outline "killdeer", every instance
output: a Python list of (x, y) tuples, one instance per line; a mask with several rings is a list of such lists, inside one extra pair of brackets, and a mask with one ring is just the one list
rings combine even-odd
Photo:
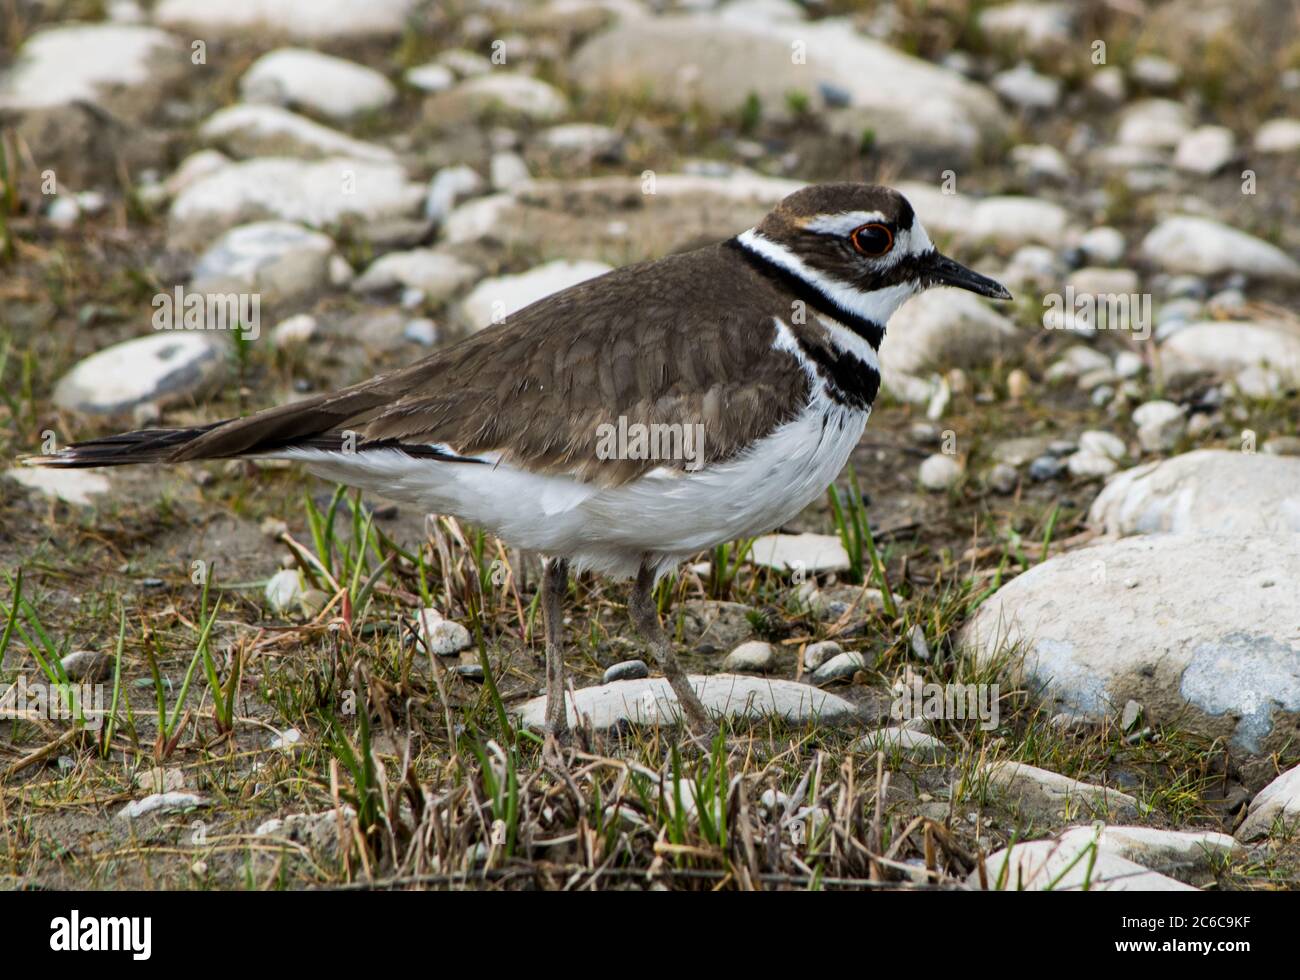
[(311, 473), (475, 523), (514, 545), (545, 555), (541, 597), (546, 633), (546, 722), (555, 734), (567, 731), (560, 609), (571, 567), (635, 579), (629, 613), (667, 677), (690, 726), (697, 734), (712, 724), (675, 658), (651, 596), (656, 580), (683, 559), (723, 542), (772, 530), (793, 518), (835, 479), (861, 436), (881, 380), (877, 356), (889, 317), (909, 296), (938, 283), (1010, 300), (1006, 288), (938, 253), (905, 197), (885, 186), (837, 183), (810, 186), (788, 196), (756, 226), (722, 243), (619, 269), (547, 297), (493, 326), (408, 367), (344, 389), (243, 417), (193, 428), (140, 430), (77, 444), (31, 463), (75, 468), (249, 457), (299, 460)]

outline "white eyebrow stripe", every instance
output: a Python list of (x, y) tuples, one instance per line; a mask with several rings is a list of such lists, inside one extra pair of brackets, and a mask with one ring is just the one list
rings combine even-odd
[(885, 223), (885, 216), (879, 211), (868, 212), (855, 211), (835, 214), (821, 214), (805, 223), (804, 227), (810, 231), (829, 234), (847, 235), (860, 226), (874, 222)]

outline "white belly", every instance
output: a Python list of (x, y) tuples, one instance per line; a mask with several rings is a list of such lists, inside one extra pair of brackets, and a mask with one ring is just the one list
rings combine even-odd
[(324, 478), (364, 488), (484, 527), (516, 547), (570, 558), (578, 569), (588, 568), (616, 576), (634, 576), (645, 554), (663, 571), (685, 557), (726, 541), (767, 532), (794, 518), (837, 477), (860, 438), (869, 413), (841, 406), (826, 397), (819, 384), (803, 413), (733, 460), (693, 472), (659, 468), (626, 485), (605, 489), (564, 477), (540, 475), (502, 464), (455, 463), (412, 458), (397, 450), (371, 451), (347, 455), (316, 450), (289, 450), (277, 455), (303, 461), (312, 472)]

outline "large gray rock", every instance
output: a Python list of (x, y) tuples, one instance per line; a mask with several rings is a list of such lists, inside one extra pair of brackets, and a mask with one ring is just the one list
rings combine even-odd
[(0, 116), (12, 116), (17, 133), (30, 149), (39, 169), (54, 168), (61, 185), (75, 186), (110, 177), (114, 153), (121, 154), (129, 165), (162, 158), (162, 145), (141, 132), (139, 138), (123, 139), (112, 123), (84, 107), (99, 107), (120, 123), (134, 125), (147, 121), (190, 74), (187, 53), (177, 38), (153, 27), (115, 24), (70, 24), (36, 31), (23, 43), (12, 66), (0, 75)]
[(1090, 522), (1107, 533), (1121, 535), (1160, 533), (1235, 535), (1286, 539), (1300, 532), (1300, 459), (1289, 457), (1206, 448), (1123, 471), (1110, 480), (1094, 502), (1089, 515)]
[(197, 260), (192, 277), (190, 291), (206, 293), (254, 293), (267, 306), (305, 302), (328, 287), (330, 282), (329, 265), (335, 251), (334, 242), (327, 236), (290, 222), (266, 221), (236, 227), (223, 234)]
[(409, 251), (391, 252), (377, 259), (350, 285), (353, 292), (380, 292), (401, 287), (419, 290), (428, 302), (441, 302), (474, 280), (478, 273), (476, 268), (448, 254), (429, 249), (414, 249)]
[[(1195, 888), (1096, 846), (1075, 835), (1069, 840), (1051, 840), (1022, 843), (995, 853), (985, 863), (988, 888), (1015, 891), (1187, 891)], [(981, 885), (978, 869), (968, 877), (967, 884), (978, 889)]]
[(268, 105), (236, 104), (215, 112), (200, 128), (199, 135), (204, 142), (222, 149), (238, 159), (265, 156), (284, 156), (311, 159), (342, 157), (381, 162), (394, 162), (395, 155), (385, 147), (358, 140), (278, 106)]
[(535, 180), (506, 192), (471, 200), (454, 209), (443, 221), (442, 241), (450, 245), (488, 240), (510, 251), (603, 261), (611, 255), (624, 256), (629, 263), (728, 238), (762, 219), (782, 198), (804, 186), (801, 182), (766, 177), (742, 170), (723, 176), (659, 173), (633, 177), (612, 176), (566, 181)]
[(384, 108), (396, 99), (396, 89), (386, 77), (369, 67), (309, 49), (283, 47), (264, 54), (253, 63), (240, 80), (240, 91), (245, 101), (303, 109), (331, 119), (342, 120)]
[(1265, 370), (1292, 384), (1300, 383), (1300, 331), (1285, 321), (1207, 321), (1188, 325), (1178, 330), (1160, 344), (1161, 364), (1167, 379), (1171, 380), (1202, 373), (1231, 378), (1238, 377), (1248, 371)]
[(1168, 273), (1210, 276), (1238, 273), (1257, 279), (1273, 279), (1290, 282), (1300, 280), (1300, 262), (1275, 246), (1256, 237), (1211, 219), (1197, 216), (1178, 215), (1164, 219), (1146, 236), (1141, 245), (1142, 254), (1150, 263)]
[(880, 352), (881, 363), (887, 371), (912, 374), (936, 367), (974, 367), (987, 364), (1017, 344), (1018, 333), (1013, 323), (987, 303), (969, 292), (941, 286), (925, 292), (906, 301), (891, 318)]
[(404, 30), (416, 0), (368, 0), (364, 4), (351, 0), (164, 0), (154, 8), (154, 20), (163, 26), (224, 35), (261, 33), (317, 41), (381, 36), (394, 37)]
[(1300, 549), (1274, 538), (1161, 534), (1110, 541), (1050, 558), (1008, 583), (983, 604), (959, 635), (959, 644), (984, 664), (1009, 653), (1022, 652), (1024, 680), (1062, 709), (1095, 718), (1116, 714), (1129, 698), (1140, 702), (1155, 721), (1169, 720), (1210, 737), (1223, 737), (1248, 760), (1287, 748), (1300, 715), (1300, 643), (1293, 628), (1300, 616)]
[[(742, 719), (759, 719), (776, 715), (792, 723), (818, 722), (824, 724), (846, 723), (856, 717), (856, 709), (850, 702), (807, 685), (785, 680), (767, 679), (730, 674), (690, 675), (689, 681), (710, 715)], [(580, 689), (576, 693), (576, 713), (574, 699), (566, 697), (569, 724), (576, 725), (579, 713), (588, 718), (594, 730), (606, 730), (624, 723), (675, 727), (680, 721), (681, 713), (669, 682), (661, 677), (619, 681)], [(538, 697), (525, 702), (520, 709), (520, 720), (527, 728), (538, 729), (544, 726), (545, 697)]]
[(586, 90), (640, 97), (648, 92), (661, 102), (686, 107), (698, 104), (718, 113), (736, 113), (755, 95), (766, 119), (788, 119), (793, 113), (791, 93), (799, 93), (832, 129), (858, 139), (870, 129), (879, 145), (923, 150), (949, 157), (966, 155), (1006, 131), (1008, 120), (992, 92), (956, 73), (907, 55), (857, 33), (848, 21), (827, 19), (812, 23), (766, 20), (740, 21), (705, 15), (668, 16), (622, 23), (588, 41), (573, 58), (572, 78)]
[(172, 202), (168, 222), (168, 238), (172, 247), (183, 249), (198, 247), (230, 227), (260, 220), (281, 219), (320, 228), (342, 225), (358, 225), (414, 215), (424, 198), (424, 186), (408, 181), (405, 172), (397, 165), (338, 157), (314, 162), (283, 158), (261, 158), (228, 165), (186, 187)]
[(1140, 826), (1105, 826), (1100, 828), (1090, 825), (1068, 829), (1058, 837), (1066, 846), (1084, 846), (1095, 840), (1098, 849), (1157, 871), (1183, 879), (1192, 874), (1211, 870), (1217, 861), (1245, 856), (1245, 849), (1230, 835), (1209, 831), (1176, 831)]
[(1138, 815), (1138, 802), (1127, 794), (1105, 787), (1076, 780), (1054, 772), (1022, 763), (1003, 761), (984, 766), (980, 773), (991, 793), (1014, 805), (1022, 815), (1039, 822), (1056, 823), (1060, 820), (1093, 817), (1111, 818), (1117, 816), (1132, 818)]
[(483, 280), (467, 295), (462, 304), (462, 316), (473, 330), (480, 330), (549, 295), (610, 271), (611, 267), (601, 262), (556, 260), (536, 267), (520, 274), (496, 277)]
[(435, 125), (454, 126), (482, 116), (503, 117), (540, 123), (557, 121), (567, 113), (567, 101), (562, 93), (550, 84), (523, 74), (503, 71), (493, 71), (466, 80), (450, 90), (430, 96), (425, 107), (426, 117)]
[(126, 414), (144, 402), (164, 406), (172, 403), (197, 400), (219, 384), (225, 373), (226, 352), (222, 345), (228, 338), (194, 332), (166, 331), (122, 342), (107, 348), (79, 362), (55, 386), (53, 401), (62, 409), (100, 415)]

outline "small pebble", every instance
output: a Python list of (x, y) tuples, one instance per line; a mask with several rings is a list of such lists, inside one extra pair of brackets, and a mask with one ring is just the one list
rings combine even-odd
[(616, 681), (648, 678), (650, 674), (648, 665), (642, 659), (634, 659), (614, 664), (606, 669), (602, 677), (602, 683), (608, 684)]

